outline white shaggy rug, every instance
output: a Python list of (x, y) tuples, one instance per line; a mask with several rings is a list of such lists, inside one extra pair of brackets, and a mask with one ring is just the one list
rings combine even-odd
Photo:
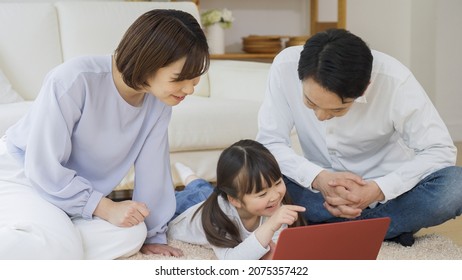
[[(433, 234), (416, 237), (416, 241), (412, 247), (404, 247), (396, 243), (386, 242), (383, 243), (378, 256), (378, 260), (462, 260), (462, 248), (456, 245), (453, 241), (446, 237), (434, 234)], [(196, 245), (190, 244), (175, 240), (170, 240), (169, 244), (175, 247), (182, 249), (185, 255), (181, 258), (171, 257), (166, 257), (159, 255), (146, 255), (138, 253), (127, 259), (130, 260), (157, 260), (176, 259), (197, 260), (216, 259), (216, 257), (211, 249)]]

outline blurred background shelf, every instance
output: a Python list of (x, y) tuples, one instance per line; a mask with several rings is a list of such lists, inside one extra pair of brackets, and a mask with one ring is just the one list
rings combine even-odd
[[(331, 27), (344, 28), (346, 21), (346, 4), (347, 0), (295, 0), (287, 1), (273, 0), (269, 1), (265, 0), (248, 1), (240, 0), (203, 0), (196, 2), (202, 12), (211, 9), (220, 9), (225, 7), (231, 10), (236, 19), (230, 29), (226, 30), (225, 39), (225, 54), (215, 55), (211, 55), (212, 59), (221, 59), (228, 60), (235, 59), (268, 62), (272, 62), (278, 52), (289, 45), (282, 45), (281, 49), (277, 50), (270, 49), (267, 45), (259, 49), (256, 45), (251, 46), (244, 43), (242, 39), (252, 36), (272, 37), (276, 36), (288, 38), (289, 37), (308, 37), (312, 34)], [(286, 19), (283, 23), (274, 19), (282, 17)]]
[[(244, 48), (243, 44), (237, 40), (250, 34), (256, 34), (264, 36), (282, 33), (281, 29), (293, 31), (294, 34), (284, 34), (290, 36), (308, 36), (329, 28), (345, 28), (346, 24), (346, 4), (347, 0), (299, 0), (287, 1), (273, 0), (269, 1), (265, 0), (246, 1), (242, 0), (150, 0), (153, 1), (190, 1), (196, 4), (201, 12), (211, 9), (229, 8), (238, 19), (233, 23), (233, 27), (227, 31), (227, 35), (226, 50), (225, 54), (215, 54), (211, 55), (211, 59), (230, 60), (241, 60), (263, 62), (272, 62), (278, 51), (274, 53), (263, 53), (270, 49), (262, 50), (253, 47)], [(282, 24), (274, 18), (288, 15), (294, 15), (289, 17), (292, 21)]]
[(241, 53), (227, 53), (223, 54), (214, 54), (210, 55), (211, 59), (228, 60), (241, 60), (247, 61), (268, 62), (272, 62), (277, 53), (265, 54), (242, 53)]

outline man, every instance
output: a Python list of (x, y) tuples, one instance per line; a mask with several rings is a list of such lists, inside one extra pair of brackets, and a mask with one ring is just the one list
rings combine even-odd
[[(317, 34), (310, 38), (304, 46), (287, 48), (276, 57), (271, 68), (265, 99), (259, 113), (259, 132), (256, 139), (266, 146), (276, 157), (281, 167), (288, 190), (295, 203), (306, 207), (305, 217), (309, 223), (337, 222), (347, 219), (360, 219), (390, 216), (391, 222), (386, 238), (410, 247), (414, 241), (413, 234), (422, 228), (440, 224), (462, 213), (462, 167), (455, 167), (456, 149), (445, 125), (423, 89), (409, 70), (394, 58), (376, 51), (371, 51), (362, 39), (345, 30), (332, 29)], [(291, 148), (290, 135), (293, 128), (297, 131), (303, 155), (299, 155)]]

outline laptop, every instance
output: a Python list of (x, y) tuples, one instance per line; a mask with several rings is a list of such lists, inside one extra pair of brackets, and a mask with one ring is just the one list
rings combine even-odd
[(378, 218), (322, 224), (304, 226), (284, 229), (280, 234), (276, 245), (273, 260), (375, 260), (378, 254), (390, 223), (390, 218), (386, 217), (384, 218)]

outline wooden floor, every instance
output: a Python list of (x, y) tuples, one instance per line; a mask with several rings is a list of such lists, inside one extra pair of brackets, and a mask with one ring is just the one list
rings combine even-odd
[[(448, 221), (438, 226), (433, 227), (421, 230), (417, 234), (417, 236), (425, 234), (436, 233), (450, 238), (457, 244), (462, 247), (462, 218), (460, 215), (458, 218)], [(462, 142), (457, 142), (456, 145), (458, 149), (457, 165), (462, 167)]]

